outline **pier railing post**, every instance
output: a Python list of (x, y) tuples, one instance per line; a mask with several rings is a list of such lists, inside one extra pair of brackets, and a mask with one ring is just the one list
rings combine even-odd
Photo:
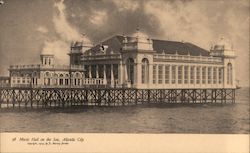
[(12, 92), (12, 101), (13, 109), (15, 106), (15, 100), (16, 102), (15, 95), (15, 89), (13, 89)]
[(147, 89), (148, 94), (147, 99), (148, 99), (148, 103), (150, 103), (150, 91), (151, 90)]
[(3, 99), (2, 95), (4, 94), (2, 94), (3, 90), (0, 86), (0, 108), (2, 108)]
[(135, 105), (137, 105), (137, 102), (138, 98), (137, 97), (138, 89), (135, 89)]
[(32, 109), (33, 107), (33, 90), (31, 86), (30, 91), (30, 103)]

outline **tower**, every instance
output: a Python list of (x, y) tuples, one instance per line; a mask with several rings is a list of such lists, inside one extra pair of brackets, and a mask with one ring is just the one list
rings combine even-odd
[(123, 79), (126, 81), (134, 87), (136, 87), (147, 88), (150, 84), (152, 79), (150, 74), (152, 74), (153, 53), (155, 52), (153, 48), (153, 41), (144, 33), (139, 31), (139, 28), (137, 28), (135, 33), (130, 37), (124, 37), (123, 44), (122, 52), (123, 56), (123, 62), (125, 66), (124, 69), (125, 78)]
[(139, 28), (137, 28), (135, 33), (134, 33), (132, 37), (128, 38), (126, 36), (123, 42), (124, 44), (123, 50), (135, 50), (140, 51), (138, 50), (143, 51), (153, 51), (153, 49), (152, 40), (145, 34), (139, 31)]
[(90, 41), (90, 40), (85, 37), (85, 34), (82, 34), (82, 41), (76, 41), (71, 43), (70, 52), (68, 55), (70, 56), (70, 65), (81, 65), (81, 58), (84, 52), (89, 49), (93, 46)]
[(214, 46), (212, 46), (210, 51), (210, 55), (216, 57), (221, 57), (223, 62), (223, 79), (224, 87), (229, 88), (236, 88), (235, 70), (235, 58), (236, 58), (232, 43), (228, 40), (222, 37), (216, 42)]
[(40, 58), (42, 66), (51, 67), (55, 66), (54, 65), (54, 55), (52, 54), (46, 53), (42, 53), (40, 56)]

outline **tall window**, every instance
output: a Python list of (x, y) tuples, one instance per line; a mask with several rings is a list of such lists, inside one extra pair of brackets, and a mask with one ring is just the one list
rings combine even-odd
[(189, 78), (188, 73), (188, 66), (184, 66), (184, 83), (187, 84), (188, 84), (188, 76)]
[(171, 83), (174, 84), (176, 83), (176, 66), (174, 64), (171, 69), (173, 70), (171, 70), (172, 72), (172, 76), (171, 79), (172, 77)]
[(65, 85), (69, 85), (69, 79), (67, 77), (65, 80)]
[(69, 74), (65, 74), (65, 85), (69, 85)]
[(232, 65), (233, 64), (229, 63), (227, 65), (227, 84), (233, 85), (232, 84), (233, 80), (232, 73)]
[(178, 66), (178, 84), (181, 84), (182, 82), (182, 66)]
[(158, 83), (161, 84), (163, 83), (163, 65), (159, 65), (158, 68)]
[(194, 79), (195, 75), (195, 70), (194, 72), (195, 67), (193, 66), (191, 66), (190, 69), (190, 84), (194, 84), (194, 80), (195, 78)]
[(153, 65), (153, 84), (157, 84), (156, 83), (157, 71), (156, 73), (157, 69), (156, 71), (157, 66), (155, 65)]
[(54, 79), (53, 77), (54, 83), (54, 85), (57, 85), (58, 83), (57, 79), (58, 81), (58, 75), (56, 74), (53, 75)]
[(217, 84), (217, 68), (215, 67), (213, 67), (213, 84)]
[[(104, 66), (102, 65), (98, 65), (98, 70), (99, 78), (104, 78)], [(85, 75), (85, 77), (86, 77), (86, 76)]]
[(212, 68), (210, 67), (208, 67), (208, 84), (211, 84), (212, 82)]
[(223, 80), (223, 68), (219, 68), (219, 84), (222, 84)]
[(80, 86), (81, 85), (81, 81), (80, 77), (81, 79), (81, 74), (80, 73), (76, 73), (75, 76), (76, 80), (75, 78), (75, 85)]
[(205, 84), (206, 82), (206, 67), (202, 67), (202, 84)]
[(113, 64), (113, 71), (114, 79), (118, 79), (118, 64)]
[(127, 71), (128, 79), (131, 83), (132, 85), (134, 82), (134, 60), (131, 58), (130, 57), (127, 61)]
[(45, 73), (45, 77), (44, 84), (46, 85), (50, 85), (50, 73), (48, 72)]
[(196, 84), (200, 84), (201, 80), (200, 76), (201, 72), (200, 73), (201, 67), (196, 67)]
[(91, 77), (89, 76), (89, 72), (90, 70), (88, 65), (85, 65), (84, 68), (86, 70), (85, 75), (86, 79), (87, 78)]
[(149, 81), (149, 63), (148, 59), (144, 58), (142, 61), (142, 82), (143, 84), (147, 84)]
[(63, 74), (60, 74), (59, 77), (60, 77), (59, 81), (59, 85), (63, 85)]
[(171, 66), (167, 65), (165, 67), (165, 83), (168, 84), (170, 83), (170, 67)]
[(92, 78), (96, 78), (96, 65), (91, 65), (91, 72)]

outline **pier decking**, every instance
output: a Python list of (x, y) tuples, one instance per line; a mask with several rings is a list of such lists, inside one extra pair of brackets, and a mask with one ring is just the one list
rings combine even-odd
[(235, 103), (235, 89), (224, 89), (226, 88), (218, 89), (144, 89), (122, 88), (99, 88), (95, 87), (77, 88), (18, 88), (2, 87), (0, 90), (0, 108), (14, 108), (18, 107), (33, 108), (41, 108), (60, 107), (83, 106), (125, 106), (145, 104), (231, 104)]

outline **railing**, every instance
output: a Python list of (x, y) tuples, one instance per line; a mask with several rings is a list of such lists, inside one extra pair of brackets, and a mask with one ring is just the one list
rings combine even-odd
[(121, 59), (121, 55), (119, 54), (110, 54), (108, 55), (86, 55), (81, 59), (84, 60), (97, 60), (112, 59)]
[(104, 84), (104, 79), (98, 78), (86, 78), (84, 79), (83, 80), (83, 85), (97, 85)]
[(184, 60), (188, 61), (192, 61), (205, 62), (218, 63), (222, 62), (222, 59), (218, 57), (211, 57), (197, 56), (193, 56), (185, 55), (187, 56), (180, 55), (164, 54), (155, 54), (154, 57), (156, 59), (171, 60), (180, 60), (184, 61)]
[(37, 64), (38, 65), (12, 65), (11, 64), (10, 69), (32, 69), (30, 68), (34, 69), (37, 68), (41, 68), (41, 65)]
[(106, 85), (107, 83), (106, 84), (103, 78), (84, 78), (86, 79), (81, 79), (81, 83), (74, 84), (74, 82), (71, 84), (53, 84), (47, 85), (39, 84), (35, 85), (37, 84), (25, 83), (16, 83), (14, 84), (13, 82), (11, 86), (14, 87), (25, 88), (29, 87), (42, 88), (63, 88), (78, 87), (82, 87), (88, 85)]
[(75, 70), (83, 70), (84, 68), (84, 66), (82, 65), (70, 65), (72, 66), (68, 65), (41, 65), (37, 64), (39, 65), (12, 65), (11, 64), (10, 69), (40, 69), (44, 68), (53, 69), (57, 69), (70, 70), (68, 69)]

